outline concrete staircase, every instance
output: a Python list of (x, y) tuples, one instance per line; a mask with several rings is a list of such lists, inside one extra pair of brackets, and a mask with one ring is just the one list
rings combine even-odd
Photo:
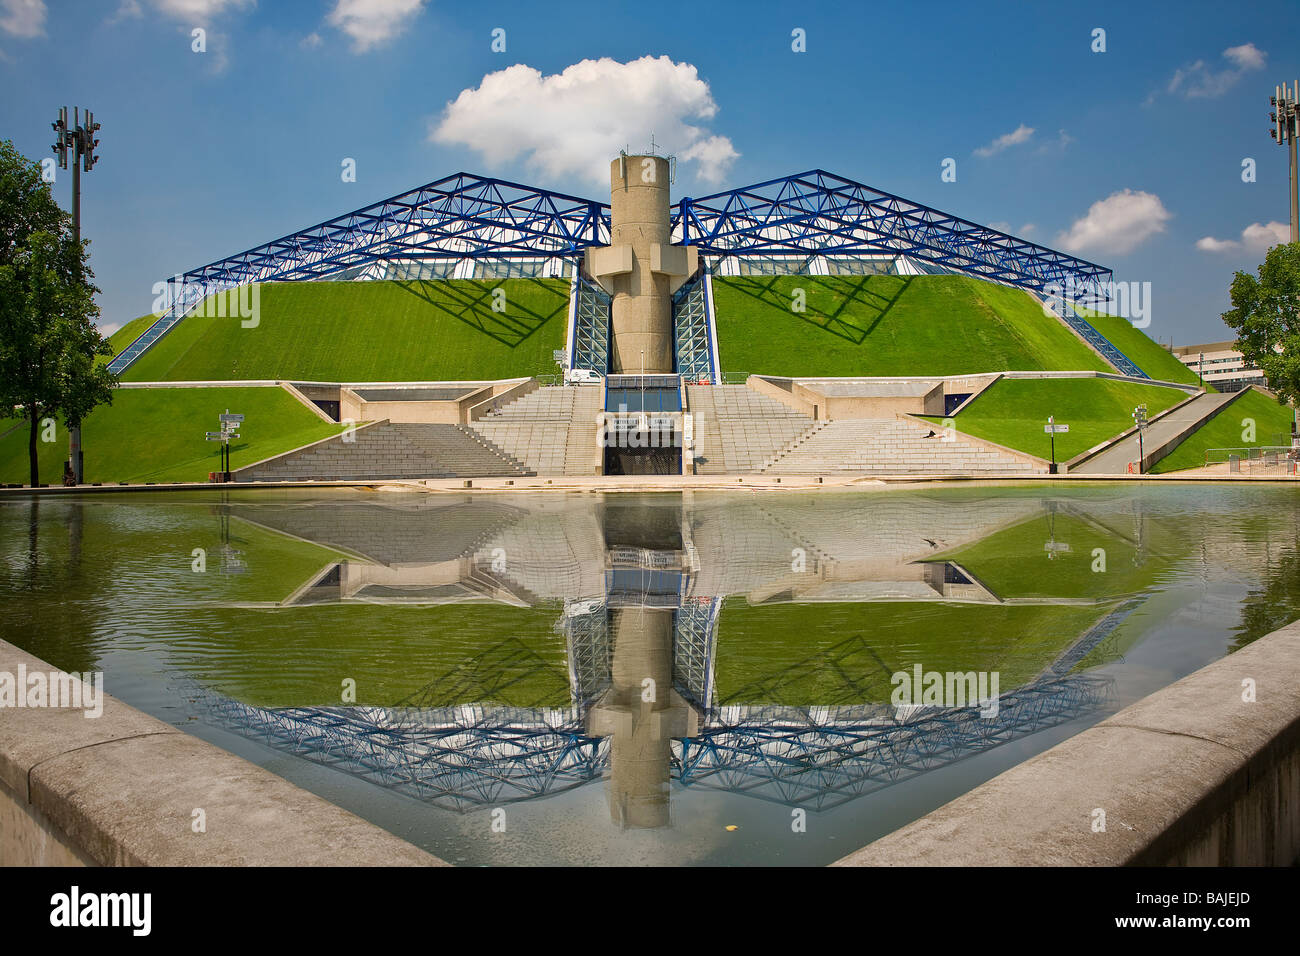
[(695, 474), (755, 473), (775, 455), (815, 425), (813, 420), (777, 400), (762, 394), (744, 385), (687, 385), (688, 409), (692, 415), (695, 440)]
[(1045, 472), (1047, 466), (958, 436), (952, 441), (942, 441), (942, 429), (932, 429), (941, 437), (927, 438), (929, 427), (904, 419), (837, 419), (817, 424), (764, 464), (763, 472), (778, 475), (851, 473), (875, 475), (944, 474), (970, 475)]
[(539, 388), (483, 417), (469, 426), (472, 430), (538, 475), (590, 475), (595, 472), (596, 450), (596, 419), (601, 407), (602, 388), (593, 386), (550, 386)]
[(385, 421), (357, 429), (348, 441), (341, 435), (239, 470), (234, 475), (236, 481), (353, 480), (410, 479), (464, 477), (524, 476), (532, 473), (521, 463), (466, 426), (446, 424), (391, 423)]

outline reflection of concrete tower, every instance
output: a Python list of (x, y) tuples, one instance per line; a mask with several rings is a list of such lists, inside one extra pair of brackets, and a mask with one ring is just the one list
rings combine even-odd
[(637, 375), (643, 370), (648, 373), (671, 373), (675, 367), (671, 294), (698, 268), (698, 256), (694, 247), (671, 246), (669, 162), (662, 156), (621, 156), (611, 164), (611, 246), (588, 249), (585, 269), (611, 294), (612, 333), (611, 372)]
[(672, 691), (673, 611), (644, 608), (610, 610), (613, 643), (612, 687), (594, 715), (593, 728), (610, 736), (610, 776), (607, 784), (611, 818), (624, 827), (649, 828), (666, 826), (669, 821), (669, 779), (672, 737), (686, 735), (685, 713)]

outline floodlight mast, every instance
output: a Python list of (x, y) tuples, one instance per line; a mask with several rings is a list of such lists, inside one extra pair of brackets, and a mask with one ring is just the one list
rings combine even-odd
[(1289, 147), (1289, 163), (1290, 243), (1300, 242), (1300, 184), (1297, 167), (1297, 151), (1300, 138), (1300, 116), (1297, 112), (1298, 91), (1300, 84), (1300, 79), (1289, 89), (1285, 84), (1275, 87), (1275, 95), (1269, 99), (1275, 110), (1270, 116), (1275, 125), (1270, 130), (1270, 136), (1278, 145)]
[[(57, 138), (52, 148), (58, 159), (59, 167), (67, 170), (70, 150), (72, 154), (73, 191), (72, 209), (74, 242), (79, 251), (81, 246), (80, 209), (80, 176), (82, 171), (89, 172), (98, 160), (95, 149), (100, 143), (95, 134), (102, 126), (94, 120), (92, 111), (85, 109), (85, 120), (82, 124), (80, 108), (74, 108), (73, 126), (68, 125), (68, 107), (60, 107), (58, 120), (51, 124)], [(81, 484), (84, 480), (84, 457), (80, 425), (70, 430), (69, 462), (75, 484)], [(80, 256), (77, 261), (80, 271)]]

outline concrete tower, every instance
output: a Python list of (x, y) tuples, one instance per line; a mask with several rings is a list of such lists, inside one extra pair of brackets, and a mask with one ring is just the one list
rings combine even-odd
[(587, 250), (586, 269), (611, 296), (611, 371), (624, 374), (671, 373), (675, 362), (671, 295), (698, 268), (696, 248), (671, 245), (669, 161), (664, 156), (622, 155), (611, 163), (611, 245)]

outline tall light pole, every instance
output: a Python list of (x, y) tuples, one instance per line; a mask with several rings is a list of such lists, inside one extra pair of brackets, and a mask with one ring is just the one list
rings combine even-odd
[(1300, 185), (1297, 174), (1297, 144), (1300, 139), (1300, 118), (1297, 114), (1297, 90), (1299, 82), (1289, 88), (1284, 84), (1275, 88), (1275, 95), (1270, 98), (1270, 103), (1275, 109), (1269, 118), (1276, 124), (1270, 130), (1270, 135), (1278, 145), (1289, 147), (1289, 163), (1290, 169), (1289, 190), (1290, 212), (1290, 243), (1300, 242)]
[[(73, 125), (69, 128), (67, 107), (61, 107), (58, 120), (51, 124), (57, 138), (52, 148), (58, 159), (59, 168), (68, 169), (69, 151), (72, 151), (73, 193), (72, 206), (74, 241), (79, 252), (81, 245), (80, 212), (80, 175), (82, 170), (89, 172), (98, 160), (94, 149), (100, 144), (94, 134), (102, 125), (95, 122), (91, 111), (86, 110), (83, 125), (79, 108), (74, 108)], [(81, 484), (84, 479), (84, 457), (81, 438), (81, 430), (79, 426), (70, 430), (69, 460), (75, 483)]]

